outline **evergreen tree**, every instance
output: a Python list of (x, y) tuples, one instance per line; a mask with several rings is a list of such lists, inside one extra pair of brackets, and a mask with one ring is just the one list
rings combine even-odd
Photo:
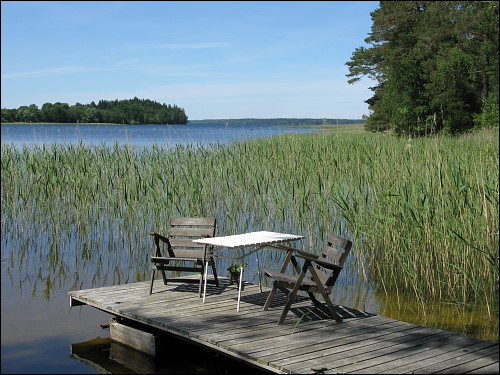
[(16, 110), (2, 109), (2, 122), (12, 122), (16, 121), (27, 122), (36, 122), (77, 123), (81, 122), (94, 123), (98, 122), (107, 123), (134, 124), (183, 124), (187, 123), (188, 119), (183, 109), (178, 107), (159, 103), (148, 100), (140, 99), (136, 98), (129, 100), (116, 100), (112, 101), (100, 100), (97, 105), (93, 100), (90, 104), (83, 105), (77, 102), (74, 106), (70, 106), (66, 103), (45, 103), (40, 110), (34, 105), (28, 106), (23, 106)]
[(348, 82), (353, 84), (365, 75), (375, 80), (378, 84), (370, 89), (375, 93), (367, 102), (372, 113), (365, 124), (368, 129), (374, 131), (393, 129), (398, 134), (422, 135), (438, 132), (458, 133), (475, 126), (498, 125), (498, 2), (414, 1), (381, 1), (379, 8), (372, 13), (372, 31), (365, 41), (371, 48), (360, 47), (356, 49), (347, 65), (349, 69)]

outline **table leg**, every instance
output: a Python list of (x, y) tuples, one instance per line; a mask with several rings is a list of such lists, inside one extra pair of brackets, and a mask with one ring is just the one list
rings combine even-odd
[(204, 278), (204, 284), (203, 299), (203, 303), (205, 303), (206, 291), (207, 284), (208, 272), (208, 263), (207, 261), (205, 265)]
[(244, 266), (242, 263), (240, 271), (240, 276), (238, 292), (237, 313), (238, 312), (240, 311), (240, 304), (241, 294), (242, 284), (243, 276)]
[(259, 256), (258, 257), (259, 251), (257, 251), (256, 254), (257, 270), (259, 283), (260, 293), (262, 293), (263, 292), (262, 287), (262, 282), (260, 269)]

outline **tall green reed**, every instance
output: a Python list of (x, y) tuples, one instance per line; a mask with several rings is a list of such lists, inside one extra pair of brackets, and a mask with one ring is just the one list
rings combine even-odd
[[(125, 282), (145, 279), (151, 243), (147, 235), (148, 230), (166, 230), (169, 217), (211, 215), (218, 218), (218, 235), (224, 235), (260, 229), (300, 233), (306, 236), (304, 246), (311, 251), (319, 251), (328, 233), (334, 232), (350, 238), (356, 243), (352, 261), (364, 276), (377, 287), (391, 292), (410, 293), (421, 299), (484, 303), (493, 311), (498, 303), (498, 137), (472, 136), (407, 140), (382, 135), (326, 132), (318, 134), (285, 135), (230, 144), (184, 145), (138, 149), (125, 145), (59, 145), (24, 147), (20, 150), (11, 145), (2, 144), (2, 234), (6, 233), (38, 256), (33, 265), (42, 261), (50, 265), (41, 275), (52, 280), (65, 269), (77, 267), (79, 272), (72, 282), (76, 288), (90, 277), (92, 284)], [(96, 257), (104, 259), (89, 277), (88, 263)]]

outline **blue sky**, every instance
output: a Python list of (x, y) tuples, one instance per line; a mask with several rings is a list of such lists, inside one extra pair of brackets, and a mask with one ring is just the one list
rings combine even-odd
[(103, 2), (1, 1), (1, 108), (16, 108), (23, 105), (63, 102), (72, 105), (91, 101), (140, 98), (178, 106), (184, 109), (189, 119), (306, 117), (315, 118), (358, 118), (369, 113), (365, 101), (373, 95), (369, 88), (375, 84), (367, 78), (353, 85), (347, 84), (347, 63), (357, 47), (365, 46), (364, 40), (371, 31), (371, 12), (378, 8), (379, 1), (345, 1), (211, 2), (207, 1), (149, 2), (145, 1)]

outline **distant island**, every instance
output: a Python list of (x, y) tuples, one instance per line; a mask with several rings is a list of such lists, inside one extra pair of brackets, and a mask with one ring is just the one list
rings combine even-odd
[(205, 124), (224, 123), (229, 126), (232, 125), (264, 125), (287, 126), (295, 126), (328, 125), (336, 125), (359, 124), (364, 123), (366, 119), (341, 119), (323, 118), (319, 119), (309, 118), (272, 118), (268, 119), (246, 118), (241, 119), (215, 119), (193, 120), (189, 120), (188, 123), (199, 124)]
[(83, 104), (77, 103), (71, 106), (66, 103), (45, 103), (40, 110), (35, 104), (28, 106), (22, 106), (16, 109), (1, 108), (1, 123), (23, 122), (28, 123), (100, 123), (123, 124), (186, 124), (188, 120), (184, 110), (174, 105), (161, 104), (157, 102), (146, 99), (141, 99), (135, 98), (128, 100), (116, 100), (112, 101), (104, 100), (100, 100), (97, 104), (93, 101), (89, 104)]
[(22, 106), (16, 109), (1, 108), (1, 123), (18, 123), (85, 124), (129, 124), (133, 125), (150, 124), (165, 124), (169, 125), (190, 123), (195, 124), (211, 124), (246, 125), (301, 126), (340, 125), (357, 124), (364, 123), (366, 119), (314, 118), (272, 118), (266, 119), (254, 118), (189, 120), (183, 109), (173, 105), (162, 104), (148, 99), (139, 99), (135, 97), (129, 100), (100, 100), (97, 104), (93, 101), (89, 104), (79, 104), (71, 105), (59, 102), (53, 103), (45, 103), (40, 109), (34, 104), (27, 106)]

